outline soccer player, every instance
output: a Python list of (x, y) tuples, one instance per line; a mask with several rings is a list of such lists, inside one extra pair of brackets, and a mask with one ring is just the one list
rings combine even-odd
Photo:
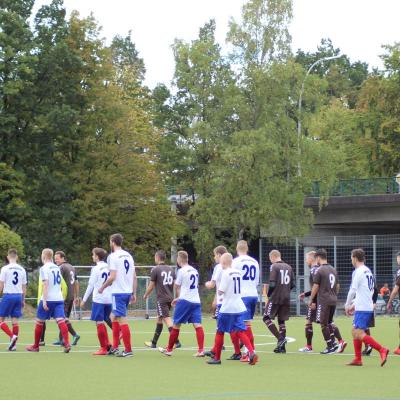
[[(313, 309), (317, 309), (317, 319), (320, 323), (323, 336), (327, 344), (327, 348), (320, 354), (331, 354), (335, 352), (342, 353), (344, 350), (347, 344), (341, 337), (339, 329), (333, 323), (333, 317), (335, 313), (337, 301), (337, 295), (339, 288), (338, 278), (336, 269), (327, 263), (327, 253), (325, 249), (317, 249), (315, 256), (319, 267), (315, 274), (313, 279), (314, 283), (312, 289), (309, 302), (309, 306)], [(336, 347), (335, 338), (336, 334), (339, 339), (339, 345)], [(316, 306), (315, 300), (317, 300), (317, 308)]]
[(95, 355), (107, 355), (111, 347), (109, 340), (105, 321), (109, 320), (112, 309), (112, 301), (111, 288), (107, 287), (101, 294), (97, 291), (106, 281), (110, 275), (108, 264), (104, 261), (107, 259), (107, 252), (101, 248), (94, 248), (92, 251), (92, 260), (97, 264), (92, 269), (86, 291), (82, 300), (80, 306), (83, 309), (91, 293), (93, 292), (93, 299), (91, 315), (91, 320), (96, 322), (97, 332), (100, 345), (100, 349), (93, 354)]
[[(66, 261), (66, 257), (64, 251), (56, 251), (54, 257), (55, 263), (59, 266), (61, 273), (62, 277), (67, 285), (67, 296), (64, 301), (64, 305), (65, 319), (69, 332), (73, 338), (72, 345), (76, 346), (80, 338), (80, 335), (76, 333), (69, 319), (71, 314), (74, 303), (79, 296), (79, 285), (76, 274), (75, 269), (71, 264)], [(62, 336), (60, 331), (59, 340), (52, 344), (56, 345), (62, 345)]]
[[(394, 287), (390, 295), (389, 299), (387, 303), (387, 309), (389, 313), (392, 311), (392, 303), (395, 297), (399, 296), (400, 286), (400, 252), (398, 252), (397, 255), (397, 263), (399, 267), (396, 274), (396, 278)], [(394, 350), (394, 354), (399, 355), (400, 355), (400, 343), (399, 346)], [(400, 320), (399, 322), (399, 338), (400, 336)]]
[[(291, 266), (281, 260), (281, 253), (277, 250), (273, 250), (268, 254), (271, 262), (269, 284), (267, 296), (268, 296), (268, 301), (265, 308), (263, 319), (264, 322), (270, 331), (277, 339), (277, 346), (274, 350), (275, 353), (286, 353), (286, 321), (289, 320), (290, 310), (290, 292), (295, 287), (294, 278), (294, 274)], [(279, 331), (273, 321), (277, 315), (278, 319)]]
[[(112, 252), (108, 259), (108, 263), (110, 271), (110, 275), (108, 278), (98, 290), (98, 294), (102, 294), (107, 287), (111, 286), (112, 300), (112, 309), (111, 318), (112, 322), (113, 342), (108, 354), (120, 357), (133, 357), (131, 342), (131, 334), (127, 318), (127, 314), (128, 304), (136, 302), (137, 277), (135, 271), (134, 260), (130, 253), (122, 249), (123, 237), (120, 233), (110, 235), (110, 245)], [(121, 353), (118, 349), (119, 345), (120, 331), (125, 348)]]
[[(259, 299), (258, 294), (258, 287), (260, 279), (260, 270), (258, 262), (253, 258), (248, 255), (248, 245), (246, 241), (239, 240), (236, 248), (238, 256), (233, 261), (233, 268), (234, 268), (242, 272), (242, 284), (241, 289), (242, 299), (246, 307), (246, 313), (244, 317), (246, 328), (246, 333), (251, 343), (253, 348), (255, 348), (254, 337), (251, 326), (251, 321), (253, 320), (257, 304)], [(242, 362), (249, 362), (249, 356), (246, 352), (241, 359)]]
[[(3, 291), (3, 297), (0, 306), (0, 328), (7, 334), (10, 339), (8, 350), (11, 351), (16, 351), (16, 343), (18, 339), (19, 331), (18, 319), (22, 316), (22, 310), (24, 306), (25, 300), (27, 277), (25, 269), (17, 263), (18, 259), (18, 254), (16, 249), (10, 249), (7, 255), (8, 265), (3, 266), (0, 273), (0, 295)], [(11, 331), (5, 320), (4, 319), (10, 317), (12, 322), (12, 329)]]
[[(166, 254), (164, 250), (158, 250), (155, 254), (155, 260), (156, 266), (151, 270), (150, 283), (143, 297), (145, 301), (154, 289), (156, 289), (158, 318), (154, 335), (152, 341), (145, 342), (145, 346), (156, 349), (158, 340), (163, 330), (163, 323), (165, 323), (170, 333), (172, 331), (173, 325), (172, 320), (170, 316), (171, 304), (173, 300), (173, 290), (174, 282), (176, 278), (174, 269), (171, 267), (166, 265)], [(182, 347), (178, 339), (175, 344), (175, 348)]]
[(242, 341), (249, 351), (249, 364), (254, 365), (258, 361), (258, 357), (246, 332), (246, 327), (244, 320), (247, 316), (247, 310), (242, 298), (241, 288), (242, 286), (242, 274), (239, 270), (232, 268), (233, 259), (231, 253), (226, 253), (221, 256), (220, 261), (223, 271), (221, 275), (221, 279), (218, 290), (218, 297), (221, 297), (221, 305), (217, 320), (218, 324), (215, 340), (215, 355), (207, 363), (213, 365), (221, 365), (221, 353), (224, 340), (224, 333), (228, 331), (231, 335), (235, 335)]
[[(313, 323), (317, 323), (316, 316), (317, 312), (316, 310), (316, 306), (314, 307), (308, 307), (308, 309), (306, 318), (305, 333), (307, 343), (305, 347), (299, 349), (300, 352), (312, 352), (313, 325)], [(301, 301), (306, 297), (310, 297), (312, 288), (314, 283), (314, 276), (317, 271), (319, 267), (316, 260), (315, 251), (311, 251), (306, 254), (306, 263), (310, 269), (309, 284), (310, 282), (310, 291), (303, 293), (302, 292), (299, 297)], [(316, 304), (316, 298), (314, 299), (314, 303)]]
[(347, 365), (352, 366), (362, 366), (362, 343), (368, 344), (380, 353), (381, 366), (385, 365), (390, 350), (385, 348), (377, 342), (370, 336), (365, 333), (365, 330), (368, 329), (370, 322), (373, 317), (373, 302), (372, 298), (375, 284), (373, 276), (369, 268), (365, 266), (365, 252), (361, 249), (354, 249), (351, 254), (351, 260), (355, 270), (345, 306), (346, 315), (351, 315), (354, 311), (354, 317), (352, 334), (354, 341), (355, 359)]
[(173, 300), (172, 305), (176, 306), (174, 315), (173, 328), (170, 333), (168, 344), (166, 348), (159, 347), (160, 352), (167, 356), (171, 356), (174, 345), (179, 336), (181, 323), (192, 323), (195, 329), (198, 346), (198, 350), (194, 357), (204, 357), (204, 331), (201, 323), (202, 319), (200, 298), (198, 289), (199, 281), (199, 275), (196, 269), (188, 264), (188, 254), (184, 251), (178, 251), (177, 263), (180, 267), (175, 284), (176, 293), (177, 297)]
[(27, 351), (34, 352), (39, 352), (39, 344), (42, 333), (44, 322), (51, 318), (55, 319), (62, 334), (64, 350), (65, 353), (69, 353), (71, 348), (68, 335), (68, 328), (65, 321), (64, 302), (61, 286), (61, 272), (58, 266), (53, 263), (53, 250), (49, 249), (43, 249), (41, 257), (43, 265), (40, 269), (40, 278), (42, 281), (42, 292), (38, 308), (34, 334), (34, 344), (26, 348)]

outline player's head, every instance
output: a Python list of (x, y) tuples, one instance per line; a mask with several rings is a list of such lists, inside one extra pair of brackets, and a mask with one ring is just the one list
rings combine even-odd
[(247, 255), (248, 253), (248, 246), (247, 241), (243, 240), (239, 240), (237, 243), (236, 250), (238, 255)]
[(400, 251), (399, 252), (398, 251), (396, 255), (397, 257), (397, 263), (400, 267)]
[(54, 253), (52, 249), (46, 248), (42, 250), (41, 259), (43, 263), (50, 262), (54, 261), (53, 260), (53, 255)]
[(316, 260), (319, 265), (326, 264), (327, 262), (327, 252), (325, 249), (321, 248), (319, 249), (317, 249), (317, 251), (315, 253)]
[(223, 269), (231, 268), (233, 260), (232, 254), (231, 254), (227, 252), (222, 255), (221, 255), (220, 259), (220, 263)]
[(225, 246), (218, 246), (213, 250), (214, 258), (215, 262), (218, 263), (220, 262), (220, 259), (223, 254), (227, 253), (227, 250)]
[(107, 258), (107, 251), (101, 248), (93, 248), (92, 251), (92, 260), (96, 263), (101, 261), (105, 261)]
[(281, 252), (275, 249), (269, 253), (269, 258), (271, 262), (271, 263), (275, 263), (279, 261), (281, 261)]
[(7, 255), (7, 259), (10, 263), (14, 263), (16, 262), (18, 258), (18, 254), (16, 249), (9, 249)]
[(352, 264), (354, 267), (364, 264), (365, 260), (365, 253), (363, 249), (359, 248), (357, 249), (352, 250), (351, 255)]
[(165, 264), (167, 256), (166, 257), (166, 252), (163, 250), (158, 250), (155, 254), (155, 261), (156, 265), (161, 265)]
[(311, 267), (315, 265), (317, 261), (316, 260), (316, 251), (310, 251), (306, 253), (306, 262), (309, 267)]
[(110, 236), (110, 247), (112, 251), (116, 251), (114, 250), (121, 248), (123, 243), (123, 237), (121, 234), (117, 233)]
[(178, 251), (177, 260), (177, 264), (181, 267), (188, 265), (188, 253), (185, 251)]
[(57, 265), (60, 265), (66, 262), (66, 256), (64, 252), (62, 251), (56, 251), (54, 254), (54, 260)]

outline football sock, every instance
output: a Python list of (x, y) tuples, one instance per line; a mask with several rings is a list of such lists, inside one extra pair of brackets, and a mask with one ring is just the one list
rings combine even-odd
[(362, 357), (361, 355), (362, 347), (362, 341), (358, 339), (354, 339), (353, 341), (355, 354), (355, 357), (357, 361), (361, 361)]
[(12, 329), (13, 335), (14, 335), (18, 336), (19, 334), (19, 324), (17, 323), (13, 323), (12, 325)]
[(114, 349), (119, 347), (120, 328), (120, 326), (119, 322), (115, 322), (117, 321), (113, 322), (112, 323), (113, 344), (113, 347)]
[(69, 333), (73, 336), (76, 336), (77, 335), (76, 332), (72, 326), (71, 322), (68, 320), (66, 320), (66, 324), (68, 328)]
[(107, 330), (104, 324), (102, 322), (101, 324), (97, 324), (97, 333), (100, 345), (103, 349), (107, 349), (109, 342)]
[(221, 355), (222, 349), (224, 342), (224, 334), (223, 332), (219, 332), (217, 331), (215, 338), (215, 347), (214, 345), (215, 350), (215, 354), (214, 358), (215, 360), (219, 360), (221, 359)]
[(163, 328), (163, 323), (161, 322), (162, 323), (157, 323), (156, 326), (155, 332), (153, 337), (152, 342), (153, 345), (157, 345), (158, 340), (162, 332)]
[(276, 338), (277, 339), (279, 339), (279, 334), (278, 330), (275, 325), (271, 319), (269, 319), (265, 321), (265, 323), (270, 331)]
[[(168, 331), (171, 332), (173, 328), (172, 326), (170, 327), (168, 327)], [(180, 343), (179, 340), (180, 339), (176, 339), (176, 340), (175, 344), (179, 344)]]
[(382, 349), (382, 346), (371, 337), (372, 336), (365, 335), (363, 339), (363, 341), (364, 343), (369, 345), (376, 350), (379, 351)]
[(42, 342), (46, 341), (45, 340), (46, 324), (44, 321), (43, 326), (42, 332), (40, 340)]
[(41, 339), (44, 323), (43, 322), (39, 322), (37, 321), (35, 325), (34, 336), (34, 346), (35, 348), (39, 347), (39, 343)]
[(311, 322), (310, 324), (306, 324), (305, 329), (305, 334), (307, 342), (307, 346), (312, 346), (313, 330), (313, 326)]
[(238, 330), (237, 335), (239, 338), (247, 348), (250, 355), (251, 355), (254, 353), (254, 349), (245, 331), (239, 331)]
[(251, 325), (247, 325), (246, 328), (246, 333), (254, 349), (255, 346), (254, 345), (254, 336), (252, 330)]
[(107, 325), (108, 325), (111, 330), (112, 328), (112, 323), (110, 319), (109, 318), (104, 321)]
[(198, 345), (198, 350), (199, 352), (203, 352), (204, 350), (204, 331), (202, 326), (195, 328), (196, 332), (196, 336)]
[(286, 327), (284, 321), (283, 323), (279, 323), (279, 340), (282, 340), (286, 338)]
[(69, 344), (68, 328), (66, 323), (65, 320), (61, 320), (57, 322), (62, 336), (64, 346), (68, 346)]
[(0, 328), (11, 338), (13, 335), (12, 331), (10, 329), (6, 323), (5, 322), (1, 322), (3, 323), (0, 323)]
[(322, 325), (321, 328), (323, 336), (327, 344), (327, 347), (330, 348), (334, 345), (333, 344), (331, 337), (330, 330), (328, 325)]
[(234, 348), (234, 352), (235, 354), (239, 354), (241, 353), (240, 348), (240, 342), (239, 338), (237, 334), (237, 332), (232, 331), (230, 334), (231, 340)]
[[(370, 335), (370, 329), (369, 328), (365, 330), (365, 332), (369, 337)], [(368, 345), (364, 343), (365, 345), (365, 349), (367, 349)]]
[(330, 327), (331, 335), (333, 342), (335, 341), (335, 338), (340, 342), (344, 341), (343, 340), (339, 330), (337, 326), (333, 323), (332, 323), (328, 326)]
[(122, 335), (122, 339), (125, 347), (125, 351), (127, 352), (131, 352), (132, 351), (131, 344), (131, 334), (130, 329), (128, 324), (121, 324), (120, 326)]
[(170, 332), (169, 340), (167, 349), (168, 351), (172, 351), (177, 339), (178, 339), (180, 330), (175, 328), (172, 328)]

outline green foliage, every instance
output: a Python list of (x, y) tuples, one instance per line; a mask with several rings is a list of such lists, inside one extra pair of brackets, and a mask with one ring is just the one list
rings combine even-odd
[(10, 229), (8, 225), (0, 222), (0, 260), (5, 261), (6, 256), (9, 249), (14, 248), (17, 250), (20, 258), (24, 258), (24, 248), (22, 240), (20, 236), (15, 232)]

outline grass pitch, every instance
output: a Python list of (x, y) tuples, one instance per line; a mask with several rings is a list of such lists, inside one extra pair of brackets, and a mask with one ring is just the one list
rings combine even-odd
[[(337, 324), (348, 344), (345, 354), (324, 356), (317, 354), (324, 346), (319, 326), (314, 329), (314, 354), (298, 354), (298, 349), (304, 345), (304, 318), (293, 318), (287, 324), (287, 334), (294, 340), (287, 345), (288, 354), (272, 354), (275, 342), (260, 319), (256, 319), (253, 323), (257, 349), (261, 359), (255, 367), (224, 359), (233, 354), (229, 336), (225, 336), (227, 350), (223, 352), (223, 364), (219, 366), (208, 366), (203, 359), (196, 359), (192, 357), (196, 350), (194, 329), (191, 325), (183, 326), (180, 338), (184, 348), (175, 351), (172, 357), (166, 357), (157, 351), (145, 349), (143, 342), (152, 338), (155, 325), (155, 320), (131, 321), (134, 350), (135, 354), (133, 358), (122, 359), (108, 356), (96, 357), (90, 354), (99, 347), (94, 323), (87, 321), (74, 322), (74, 327), (81, 336), (79, 344), (68, 354), (63, 354), (61, 348), (47, 345), (38, 354), (25, 352), (24, 346), (32, 342), (34, 321), (22, 321), (17, 353), (6, 352), (7, 339), (1, 331), (0, 374), (1, 384), (0, 399), (28, 400), (87, 400), (91, 399), (132, 400), (146, 399), (151, 400), (251, 399), (286, 400), (398, 400), (400, 356), (390, 356), (385, 367), (380, 368), (378, 355), (375, 351), (372, 356), (364, 358), (364, 366), (360, 368), (344, 366), (353, 358), (353, 347), (350, 335), (351, 319), (337, 318)], [(376, 327), (372, 332), (373, 337), (392, 350), (398, 345), (398, 318), (377, 318)], [(205, 316), (206, 348), (212, 346), (215, 330), (215, 321)], [(49, 321), (45, 343), (50, 343), (56, 339), (58, 329), (54, 321)], [(165, 328), (159, 342), (162, 346), (166, 345), (168, 332)]]

